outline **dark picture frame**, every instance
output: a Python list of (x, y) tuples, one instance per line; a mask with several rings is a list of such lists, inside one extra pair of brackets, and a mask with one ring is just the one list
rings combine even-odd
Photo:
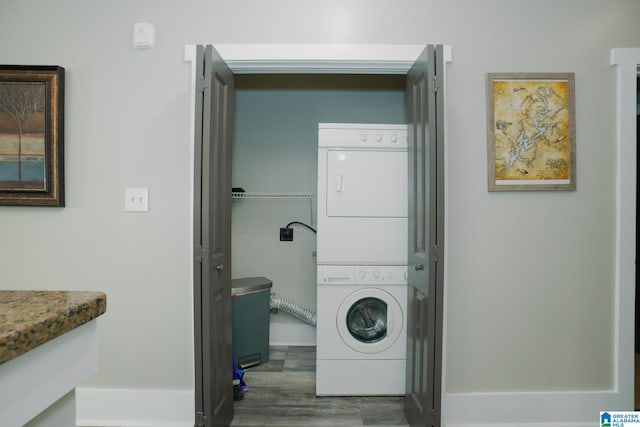
[(27, 206), (50, 206), (61, 207), (65, 205), (64, 188), (64, 68), (57, 66), (0, 65), (0, 205)]
[(576, 190), (575, 78), (574, 73), (487, 73), (487, 82), (488, 191), (499, 191)]

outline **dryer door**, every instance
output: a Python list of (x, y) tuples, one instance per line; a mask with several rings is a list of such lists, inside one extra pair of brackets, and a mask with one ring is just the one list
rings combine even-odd
[(343, 341), (352, 349), (360, 352), (369, 354), (382, 352), (392, 346), (398, 339), (402, 330), (403, 318), (399, 302), (389, 293), (377, 288), (365, 288), (354, 292), (345, 298), (338, 310), (336, 322), (338, 331)]
[(407, 176), (406, 172), (407, 158), (407, 151), (369, 151), (347, 150), (327, 150), (327, 215), (331, 217), (407, 217)]

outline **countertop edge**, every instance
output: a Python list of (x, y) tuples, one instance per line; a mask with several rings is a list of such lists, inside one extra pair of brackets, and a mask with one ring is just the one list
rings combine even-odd
[[(36, 313), (32, 319), (10, 319), (0, 326), (0, 365), (64, 334), (100, 316), (106, 312), (106, 294), (102, 292), (72, 291), (0, 291), (0, 304), (2, 300), (2, 295), (12, 295), (18, 302), (12, 301), (11, 311), (6, 310), (0, 314), (19, 312), (27, 313), (31, 304), (45, 304), (47, 311), (43, 313)], [(47, 299), (57, 299), (68, 295), (73, 297), (73, 301), (63, 304), (55, 304), (47, 305)]]

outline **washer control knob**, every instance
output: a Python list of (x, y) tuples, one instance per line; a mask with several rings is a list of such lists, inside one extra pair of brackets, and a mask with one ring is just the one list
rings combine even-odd
[(408, 280), (408, 271), (405, 271), (404, 274), (404, 279), (407, 280)]
[(376, 134), (376, 141), (378, 142), (382, 142), (383, 138), (384, 137), (380, 134)]
[(358, 274), (360, 279), (365, 279), (367, 275), (366, 271), (362, 270), (363, 271), (359, 271)]
[(399, 140), (398, 139), (397, 135), (393, 134), (390, 139), (391, 139), (391, 142), (395, 143)]
[(381, 276), (379, 271), (373, 271), (373, 277), (376, 279), (380, 279), (380, 275)]
[(362, 133), (360, 136), (361, 143), (362, 142), (366, 142), (367, 140), (367, 135), (366, 133)]

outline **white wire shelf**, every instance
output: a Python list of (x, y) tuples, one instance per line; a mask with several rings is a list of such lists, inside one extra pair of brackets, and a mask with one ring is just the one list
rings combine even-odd
[(259, 193), (237, 192), (232, 192), (232, 199), (240, 200), (241, 199), (261, 200), (294, 199), (312, 199), (313, 195), (310, 193)]

